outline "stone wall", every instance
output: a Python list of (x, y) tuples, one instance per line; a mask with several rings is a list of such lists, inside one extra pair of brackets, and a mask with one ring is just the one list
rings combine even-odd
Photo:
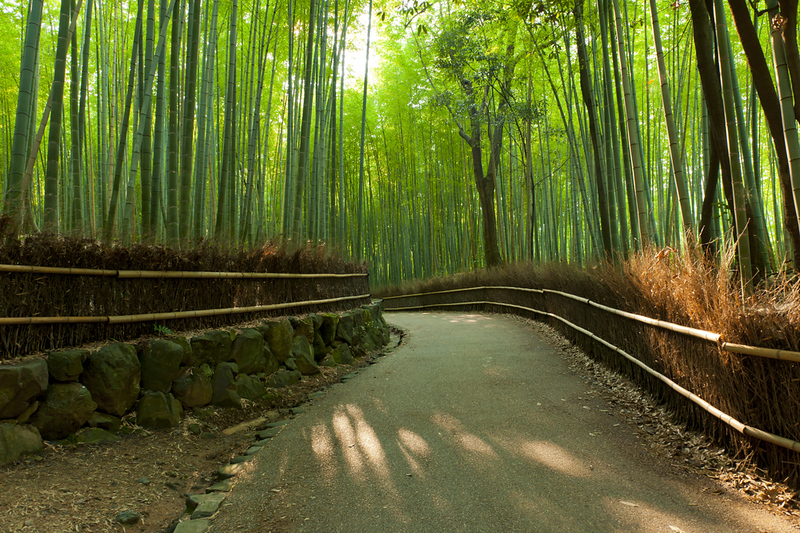
[(150, 339), (136, 344), (110, 343), (94, 351), (82, 349), (51, 352), (46, 357), (0, 367), (0, 464), (16, 461), (21, 455), (42, 450), (44, 440), (75, 442), (118, 439), (123, 417), (132, 418), (136, 425), (149, 428), (177, 427), (185, 409), (210, 405), (239, 408), (243, 399), (257, 401), (276, 394), (275, 390), (299, 382), (304, 376), (320, 373), (319, 365), (353, 364), (354, 358), (383, 347), (389, 341), (389, 331), (382, 314), (382, 304), (377, 302), (340, 314), (326, 313), (266, 320), (253, 327), (241, 329), (212, 330), (193, 337), (171, 336)]

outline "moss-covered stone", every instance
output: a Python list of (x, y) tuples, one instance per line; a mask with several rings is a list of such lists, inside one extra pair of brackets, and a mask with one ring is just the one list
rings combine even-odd
[(80, 378), (81, 383), (90, 391), (93, 399), (97, 404), (100, 410), (116, 416), (122, 416), (130, 410), (138, 398), (140, 390), (141, 374), (141, 366), (135, 350), (132, 346), (122, 343), (115, 343), (103, 347), (89, 355), (85, 364), (85, 369)]

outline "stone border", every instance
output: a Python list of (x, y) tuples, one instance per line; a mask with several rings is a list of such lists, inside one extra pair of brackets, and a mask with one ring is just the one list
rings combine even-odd
[(23, 455), (44, 450), (44, 440), (59, 441), (65, 444), (119, 440), (119, 435), (131, 432), (133, 427), (122, 420), (134, 419), (137, 426), (149, 428), (177, 427), (185, 410), (207, 405), (240, 408), (242, 399), (260, 400), (277, 394), (276, 390), (300, 381), (302, 376), (320, 373), (319, 367), (353, 363), (354, 359), (383, 346), (389, 341), (389, 330), (383, 317), (382, 303), (377, 301), (340, 314), (326, 313), (266, 320), (253, 327), (236, 330), (213, 330), (188, 338), (172, 334), (131, 344), (113, 342), (94, 351), (81, 349), (52, 352), (43, 358), (0, 367), (0, 465), (14, 462)]

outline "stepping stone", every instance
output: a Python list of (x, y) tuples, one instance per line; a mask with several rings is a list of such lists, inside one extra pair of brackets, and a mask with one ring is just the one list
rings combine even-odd
[(268, 423), (265, 427), (268, 428), (276, 428), (284, 426), (289, 424), (293, 421), (290, 419), (282, 419), (284, 420), (280, 420)]
[(326, 396), (326, 393), (321, 391), (317, 391), (319, 392), (315, 392), (308, 394), (308, 398), (311, 399), (318, 399), (322, 398)]
[(253, 455), (246, 455), (242, 456), (239, 456), (235, 457), (230, 460), (230, 464), (238, 464), (247, 462), (251, 461), (254, 457)]
[(219, 469), (217, 472), (218, 477), (223, 480), (233, 477), (239, 474), (245, 467), (245, 465), (240, 463), (241, 464), (229, 464)]
[(278, 435), (281, 429), (282, 428), (272, 428), (266, 429), (257, 433), (256, 434), (257, 438), (262, 439), (270, 439)]
[(290, 409), (291, 413), (294, 415), (296, 415), (304, 413), (307, 411), (307, 408), (303, 406), (298, 406), (300, 407), (295, 407)]
[(206, 489), (206, 493), (221, 492), (228, 492), (232, 489), (234, 482), (232, 479), (228, 479), (219, 482), (211, 486)]
[(252, 446), (246, 450), (245, 455), (253, 455), (255, 454), (262, 449), (263, 446), (255, 445)]
[(192, 520), (207, 518), (211, 517), (218, 511), (226, 497), (223, 493), (216, 492), (214, 493), (199, 495), (190, 495), (187, 500), (187, 507), (190, 508), (192, 504), (197, 504), (191, 515)]
[(211, 520), (201, 519), (196, 520), (191, 520), (180, 522), (173, 531), (173, 533), (206, 533), (210, 528), (212, 523)]

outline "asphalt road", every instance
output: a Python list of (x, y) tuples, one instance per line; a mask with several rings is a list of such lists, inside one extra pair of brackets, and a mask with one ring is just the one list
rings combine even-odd
[(566, 367), (557, 349), (523, 323), (499, 316), (439, 313), (387, 314), (388, 322), (408, 331), (407, 343), (348, 382), (333, 387), (261, 450), (237, 483), (212, 525), (212, 532), (497, 532), (660, 532), (710, 533), (798, 531), (795, 523), (719, 489), (707, 478), (690, 476), (655, 457), (640, 443), (630, 426), (609, 411), (602, 400), (586, 395), (588, 385)]

